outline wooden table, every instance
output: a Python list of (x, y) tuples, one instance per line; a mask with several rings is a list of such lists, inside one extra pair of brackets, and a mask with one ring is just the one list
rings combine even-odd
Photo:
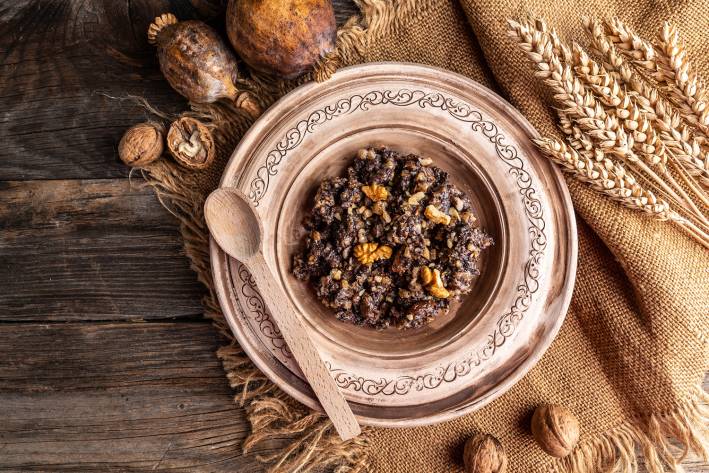
[[(218, 0), (64, 1), (6, 1), (0, 4), (0, 137), (0, 355), (0, 471), (159, 470), (246, 472), (263, 470), (254, 457), (283, 447), (285, 439), (274, 439), (244, 456), (239, 446), (249, 431), (243, 411), (236, 405), (215, 352), (220, 342), (210, 323), (202, 318), (200, 300), (203, 290), (184, 257), (176, 223), (138, 178), (128, 179), (128, 169), (117, 160), (116, 145), (125, 128), (147, 117), (132, 101), (111, 99), (132, 94), (146, 97), (152, 105), (170, 112), (185, 109), (185, 103), (163, 80), (144, 32), (155, 15), (170, 10), (182, 19), (199, 16), (219, 25)], [(350, 0), (336, 0), (339, 22), (355, 11)]]

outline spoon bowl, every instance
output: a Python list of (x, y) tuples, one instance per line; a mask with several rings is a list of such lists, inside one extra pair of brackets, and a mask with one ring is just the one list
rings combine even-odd
[(245, 260), (254, 256), (260, 251), (262, 230), (261, 222), (245, 195), (238, 190), (222, 188), (216, 190), (209, 195), (205, 204), (205, 218), (212, 235), (219, 245), (223, 249), (231, 256), (240, 260)]

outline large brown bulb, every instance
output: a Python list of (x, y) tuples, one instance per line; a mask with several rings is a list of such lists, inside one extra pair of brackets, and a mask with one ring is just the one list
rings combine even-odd
[(230, 42), (241, 58), (254, 69), (286, 78), (293, 78), (309, 70), (323, 56), (334, 48), (336, 37), (336, 23), (331, 0), (230, 0), (227, 8), (226, 21), (227, 32)]
[(197, 103), (211, 103), (224, 98), (234, 100), (239, 92), (234, 84), (237, 74), (236, 58), (224, 43), (215, 30), (199, 20), (179, 21), (172, 14), (165, 14), (157, 18), (148, 31), (149, 40), (156, 45), (158, 59), (162, 73), (173, 88), (179, 93), (191, 101)]

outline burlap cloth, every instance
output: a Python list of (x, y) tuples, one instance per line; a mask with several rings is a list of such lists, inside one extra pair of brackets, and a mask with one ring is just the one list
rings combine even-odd
[[(559, 335), (539, 364), (505, 395), (475, 414), (432, 427), (395, 430), (369, 428), (358, 440), (340, 444), (328, 421), (289, 400), (255, 369), (234, 342), (218, 351), (238, 401), (247, 406), (253, 429), (245, 449), (272, 436), (291, 436), (294, 444), (270, 458), (270, 467), (279, 471), (303, 471), (327, 467), (380, 472), (449, 472), (461, 470), (462, 444), (469, 435), (479, 431), (495, 434), (508, 449), (511, 472), (566, 471), (633, 471), (637, 451), (643, 451), (650, 472), (675, 471), (684, 449), (707, 453), (707, 422), (706, 395), (700, 387), (709, 361), (709, 253), (671, 226), (625, 209), (576, 182), (568, 181), (578, 219), (579, 258), (577, 280), (571, 307)], [(315, 78), (322, 78), (341, 65), (384, 60), (408, 61), (435, 65), (469, 76), (503, 95), (520, 110), (544, 136), (556, 133), (546, 90), (533, 79), (530, 65), (506, 34), (506, 20), (532, 12), (547, 19), (566, 39), (584, 40), (580, 16), (618, 17), (646, 37), (653, 37), (665, 19), (680, 27), (698, 71), (709, 78), (709, 1), (532, 0), (528, 1), (472, 0), (360, 0), (362, 16), (352, 20), (340, 31), (338, 53), (319, 67)], [(165, 160), (150, 168), (148, 177), (167, 206), (181, 219), (186, 251), (201, 280), (211, 289), (206, 232), (202, 214), (203, 199), (216, 185), (227, 158), (250, 120), (227, 105), (194, 107), (192, 112), (211, 124), (217, 137), (220, 157), (210, 171), (190, 175)], [(537, 404), (551, 402), (565, 405), (578, 415), (582, 428), (581, 442), (570, 458), (559, 461), (543, 454), (528, 432), (529, 417)], [(257, 78), (246, 82), (266, 105), (295, 85)], [(211, 290), (204, 302), (207, 316), (231, 339)], [(666, 437), (675, 437), (679, 450), (669, 445)]]

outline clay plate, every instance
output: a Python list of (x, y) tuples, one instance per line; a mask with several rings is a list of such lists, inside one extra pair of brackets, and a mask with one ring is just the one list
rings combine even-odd
[[(252, 127), (233, 154), (221, 180), (221, 187), (238, 187), (249, 196), (263, 219), (266, 245), (265, 256), (275, 274), (304, 319), (332, 373), (362, 423), (381, 426), (420, 425), (446, 420), (473, 410), (499, 396), (531, 368), (551, 343), (563, 320), (573, 289), (577, 253), (575, 223), (571, 202), (560, 173), (533, 147), (534, 128), (509, 104), (481, 85), (448, 71), (414, 64), (376, 63), (342, 69), (330, 81), (303, 85), (277, 102)], [(359, 147), (380, 145), (433, 158), (434, 164), (450, 172), (453, 181), (470, 196), (482, 227), (495, 238), (495, 246), (484, 254), (481, 271), (472, 293), (447, 314), (425, 328), (403, 331), (393, 328), (380, 332), (339, 322), (316, 299), (308, 287), (290, 275), (291, 256), (302, 242), (301, 222), (322, 177), (340, 174)], [(310, 407), (317, 408), (317, 402), (280, 336), (263, 300), (244, 266), (224, 254), (212, 240), (211, 259), (216, 290), (225, 315), (237, 339), (254, 363), (283, 390)]]

